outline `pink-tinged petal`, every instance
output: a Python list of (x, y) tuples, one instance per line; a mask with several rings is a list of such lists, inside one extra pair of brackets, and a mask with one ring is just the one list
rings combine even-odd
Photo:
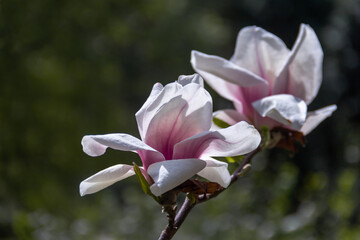
[[(239, 68), (235, 65), (228, 61), (215, 56), (207, 55), (196, 51), (192, 51), (191, 63), (195, 71), (199, 73), (210, 86), (220, 95), (238, 105), (240, 102), (246, 115), (251, 115), (251, 102), (255, 101), (268, 95), (269, 91), (268, 83), (266, 81), (244, 69)], [(226, 62), (224, 64), (220, 61)]]
[(174, 159), (195, 158), (201, 158), (207, 156), (217, 157), (232, 156), (236, 156), (246, 154), (256, 149), (260, 143), (261, 139), (260, 135), (254, 127), (245, 122), (240, 122), (227, 128), (214, 131), (203, 132), (187, 139), (175, 145), (174, 155)]
[(133, 167), (129, 165), (118, 164), (111, 167), (105, 169), (88, 178), (81, 182), (79, 188), (81, 197), (82, 196), (94, 193), (99, 191), (119, 181), (131, 176), (135, 174), (134, 170), (133, 172)]
[(290, 52), (287, 48), (283, 41), (273, 34), (268, 32), (261, 28), (254, 26), (246, 27), (241, 30), (238, 35), (235, 51), (231, 59), (232, 62), (242, 68), (243, 68), (268, 81), (270, 88), (273, 84), (272, 83), (277, 75), (278, 75)]
[(179, 76), (177, 81), (180, 85), (184, 86), (189, 84), (191, 83), (195, 83), (201, 85), (203, 87), (204, 87), (204, 83), (202, 78), (201, 76), (197, 74), (192, 74), (194, 75), (181, 75)]
[(202, 160), (198, 159), (179, 159), (177, 160), (172, 160), (155, 163), (149, 166), (147, 171), (149, 175), (153, 178), (154, 184), (149, 187), (151, 191), (156, 197), (176, 187), (192, 177), (206, 166), (206, 162)]
[(306, 135), (308, 134), (315, 128), (325, 119), (331, 116), (333, 112), (337, 109), (337, 106), (335, 105), (331, 105), (308, 113), (306, 120), (303, 126), (300, 130), (302, 132)]
[(144, 141), (150, 122), (160, 109), (173, 98), (180, 95), (180, 90), (182, 86), (176, 82), (172, 83), (168, 84), (164, 87), (158, 84), (154, 85), (155, 90), (153, 90), (154, 94), (151, 94), (149, 98), (144, 105), (136, 114), (136, 118), (141, 137)]
[(302, 100), (291, 95), (285, 94), (281, 94), (279, 95), (275, 95), (264, 98), (253, 103), (253, 106), (262, 117), (268, 117), (277, 121), (287, 126), (289, 126), (293, 129), (298, 130), (302, 127), (305, 121), (307, 112), (307, 107), (306, 103)]
[(140, 135), (142, 138), (143, 139), (144, 139), (145, 133), (144, 128), (146, 131), (147, 126), (148, 125), (144, 126), (144, 119), (150, 118), (145, 116), (148, 114), (148, 115), (152, 115), (147, 112), (148, 111), (148, 107), (155, 101), (161, 92), (163, 88), (162, 84), (158, 83), (155, 83), (153, 87), (149, 97), (148, 98), (139, 111), (135, 114), (137, 122)]
[(104, 135), (88, 135), (83, 137), (82, 142), (83, 147), (83, 151), (90, 156), (99, 156), (105, 153), (106, 149), (109, 147), (116, 150), (137, 152), (140, 156), (143, 162), (145, 169), (152, 163), (165, 160), (164, 156), (159, 152), (146, 144), (140, 140), (130, 135), (126, 134), (108, 134)]
[(166, 159), (173, 159), (173, 148), (176, 143), (201, 132), (209, 130), (211, 126), (212, 114), (212, 99), (208, 92), (198, 84), (191, 83), (179, 90), (180, 95), (173, 98), (167, 103), (163, 105), (161, 109), (154, 116), (149, 125), (145, 140), (146, 143), (155, 149), (163, 153)]
[(293, 48), (292, 49), (290, 54), (289, 55), (287, 60), (282, 68), (282, 69), (276, 79), (275, 79), (272, 93), (273, 95), (287, 93), (289, 92), (290, 77), (289, 72), (289, 68), (299, 50), (301, 45), (302, 45), (306, 35), (306, 33), (305, 29), (301, 26), (299, 33)]
[(244, 121), (248, 122), (249, 121), (247, 117), (239, 112), (235, 110), (231, 109), (227, 109), (223, 110), (220, 110), (213, 113), (213, 117), (222, 121), (229, 124), (229, 125), (233, 125), (239, 122)]
[(203, 160), (207, 161), (206, 162), (206, 167), (196, 174), (212, 182), (215, 182), (225, 188), (228, 187), (231, 181), (231, 177), (229, 172), (228, 169), (228, 164), (211, 158), (208, 158)]
[[(322, 80), (322, 74), (323, 52), (319, 41), (314, 31), (310, 26), (302, 24), (299, 35), (299, 41), (296, 42), (292, 50), (292, 54), (291, 61), (289, 68), (288, 93), (302, 99), (309, 105), (317, 94), (321, 84)], [(301, 42), (301, 37), (303, 39)]]
[[(235, 84), (241, 86), (245, 87), (249, 87), (259, 85), (266, 85), (266, 81), (260, 77), (247, 70), (242, 68), (231, 62), (223, 58), (213, 55), (209, 55), (193, 50), (191, 54), (191, 63), (194, 69), (202, 75), (203, 72), (213, 76), (214, 80), (221, 79)], [(209, 81), (207, 76), (205, 80)]]
[(285, 94), (280, 94), (278, 95), (270, 96), (259, 100), (253, 103), (253, 105), (257, 112), (263, 117), (268, 117), (277, 121), (287, 126), (289, 126), (293, 129), (298, 130), (302, 127), (306, 119), (307, 107), (306, 103), (302, 100), (291, 95)]

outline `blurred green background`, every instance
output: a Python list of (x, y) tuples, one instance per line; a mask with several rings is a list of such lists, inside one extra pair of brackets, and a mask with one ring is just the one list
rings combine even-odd
[[(254, 159), (253, 170), (222, 195), (194, 209), (174, 239), (289, 239), (293, 240), (338, 239), (360, 239), (360, 180), (359, 175), (360, 153), (360, 2), (356, 0), (245, 0), (241, 1), (155, 0), (151, 1), (129, 0), (97, 0), (61, 1), (39, 0), (26, 1), (14, 0), (0, 0), (0, 220), (0, 239), (75, 240), (156, 239), (166, 224), (166, 217), (156, 203), (143, 193), (135, 177), (120, 182), (96, 194), (83, 197), (79, 197), (78, 186), (81, 181), (98, 171), (118, 163), (141, 162), (136, 154), (110, 150), (103, 156), (94, 159), (83, 153), (80, 142), (83, 135), (122, 132), (139, 136), (134, 115), (146, 99), (154, 82), (168, 83), (177, 79), (178, 75), (193, 73), (190, 63), (190, 50), (195, 50), (230, 58), (233, 52), (238, 31), (247, 25), (258, 25), (277, 35), (291, 48), (296, 38), (300, 23), (311, 24), (318, 36), (325, 52), (323, 84), (317, 97), (310, 107), (310, 111), (336, 102), (338, 110), (307, 137), (307, 147), (291, 158), (286, 151), (278, 149), (266, 152)], [(233, 106), (207, 87), (214, 99), (214, 110)]]

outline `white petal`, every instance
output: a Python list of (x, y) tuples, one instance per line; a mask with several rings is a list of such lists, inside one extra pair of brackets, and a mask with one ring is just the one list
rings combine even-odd
[(79, 188), (81, 197), (82, 196), (94, 193), (99, 191), (117, 182), (135, 174), (134, 170), (133, 172), (133, 167), (129, 165), (118, 164), (111, 167), (105, 169), (86, 179), (80, 183), (80, 187)]
[(201, 76), (197, 74), (192, 74), (194, 75), (180, 75), (177, 81), (179, 81), (177, 82), (183, 86), (184, 86), (190, 83), (195, 83), (201, 85), (203, 87), (204, 87), (204, 83), (202, 78)]
[[(213, 75), (213, 78), (223, 79), (224, 80), (235, 84), (241, 86), (245, 87), (249, 87), (254, 86), (259, 84), (264, 85), (262, 84), (267, 84), (265, 80), (246, 69), (242, 68), (231, 62), (223, 58), (216, 56), (212, 55), (208, 55), (197, 51), (192, 51), (191, 56), (191, 63), (194, 69), (201, 74), (205, 72), (209, 75)], [(205, 80), (209, 80), (206, 76)]]
[(312, 131), (315, 128), (325, 119), (332, 115), (332, 114), (337, 108), (337, 106), (335, 105), (332, 105), (325, 107), (312, 112), (309, 112), (307, 116), (306, 120), (303, 126), (300, 130), (302, 132), (306, 135)]
[(191, 63), (195, 71), (199, 73), (204, 79), (218, 94), (227, 99), (236, 103), (242, 102), (245, 109), (247, 109), (247, 105), (253, 101), (268, 95), (269, 89), (268, 83), (263, 79), (253, 74), (245, 69), (240, 68), (231, 62), (216, 56), (207, 55), (196, 51), (192, 51), (191, 59)]
[(165, 85), (167, 86), (163, 87), (159, 84), (155, 84), (151, 93), (148, 99), (142, 107), (136, 114), (136, 118), (138, 125), (139, 131), (142, 139), (144, 140), (147, 132), (150, 121), (152, 120), (154, 116), (159, 110), (162, 106), (168, 102), (173, 98), (180, 95), (179, 90), (183, 87), (176, 82)]
[(173, 159), (173, 147), (176, 143), (201, 132), (209, 130), (211, 126), (212, 114), (212, 99), (208, 92), (198, 84), (191, 83), (179, 90), (180, 94), (172, 99), (167, 103), (163, 105), (161, 109), (155, 114), (149, 125), (146, 135), (145, 142), (164, 154), (166, 159)]
[(82, 140), (83, 150), (85, 153), (91, 156), (98, 156), (104, 154), (107, 148), (109, 147), (116, 150), (129, 151), (137, 152), (140, 156), (143, 162), (145, 168), (151, 164), (158, 161), (165, 161), (164, 156), (159, 152), (146, 144), (140, 140), (130, 135), (126, 134), (108, 134), (104, 135), (90, 135), (84, 136)]
[(236, 156), (246, 154), (256, 149), (260, 143), (261, 139), (260, 135), (254, 127), (245, 122), (240, 122), (227, 128), (221, 129), (220, 130), (204, 132), (191, 137), (175, 145), (174, 158), (199, 158), (205, 156), (221, 157), (230, 156)]
[(304, 100), (309, 105), (317, 94), (321, 84), (322, 80), (322, 74), (323, 52), (319, 41), (314, 31), (310, 26), (302, 24), (298, 39), (301, 38), (304, 34), (303, 41), (297, 41), (292, 50), (292, 59), (291, 63), (289, 67), (289, 72), (288, 93), (293, 95)]
[(202, 160), (198, 159), (180, 159), (176, 160), (171, 160), (155, 163), (149, 166), (147, 171), (149, 175), (154, 179), (154, 183), (150, 188), (151, 192), (156, 196), (158, 196), (174, 188), (192, 177), (206, 166), (206, 162)]
[(307, 111), (307, 107), (306, 103), (302, 100), (291, 95), (285, 94), (281, 94), (279, 95), (275, 95), (263, 98), (257, 101), (253, 102), (253, 106), (262, 117), (268, 117), (273, 119), (279, 122), (296, 130), (300, 130), (304, 123), (306, 118)]
[(280, 71), (290, 52), (281, 39), (269, 32), (268, 32), (261, 28), (255, 26), (251, 26), (242, 29), (239, 33), (234, 54), (231, 59), (232, 62), (241, 67), (250, 71), (260, 77), (267, 80), (271, 86), (273, 81)]
[(139, 111), (135, 114), (137, 122), (140, 135), (142, 138), (143, 140), (144, 138), (144, 119), (146, 115), (148, 107), (153, 103), (158, 96), (162, 90), (163, 88), (162, 84), (158, 83), (155, 83), (153, 87), (149, 97), (148, 98)]
[(157, 151), (140, 140), (132, 136), (127, 134), (118, 133), (116, 134), (94, 135), (88, 135), (84, 136), (81, 142), (83, 146), (83, 151), (91, 156), (99, 156), (105, 153), (107, 146), (116, 150), (129, 151), (145, 150), (152, 151)]
[(215, 182), (219, 184), (224, 188), (228, 187), (231, 181), (231, 177), (229, 172), (228, 169), (228, 165), (227, 163), (216, 160), (214, 159), (208, 158), (203, 160), (207, 161), (206, 162), (206, 167), (196, 174), (212, 182)]

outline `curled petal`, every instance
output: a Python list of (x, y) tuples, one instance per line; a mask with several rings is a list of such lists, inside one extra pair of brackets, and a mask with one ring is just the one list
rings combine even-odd
[(145, 168), (154, 162), (163, 161), (165, 160), (164, 156), (159, 152), (146, 144), (140, 140), (130, 135), (126, 134), (107, 134), (105, 135), (88, 135), (83, 137), (82, 142), (84, 152), (91, 156), (99, 156), (105, 153), (106, 149), (109, 147), (116, 150), (129, 151), (137, 152), (140, 156), (143, 162)]
[(277, 121), (296, 130), (300, 130), (304, 123), (306, 118), (307, 111), (307, 107), (306, 103), (302, 100), (291, 95), (285, 94), (281, 94), (279, 95), (275, 95), (263, 98), (257, 101), (253, 102), (253, 106), (262, 117), (268, 117)]
[(305, 136), (306, 135), (308, 134), (315, 128), (325, 119), (332, 115), (332, 114), (337, 108), (337, 106), (335, 105), (331, 105), (326, 107), (325, 107), (312, 112), (308, 112), (306, 120), (300, 131), (303, 132)]
[(80, 187), (79, 188), (81, 197), (82, 196), (94, 193), (99, 191), (117, 182), (135, 174), (134, 170), (133, 172), (133, 167), (129, 165), (118, 164), (111, 167), (105, 169), (86, 179), (80, 183)]
[(206, 166), (206, 162), (202, 160), (198, 159), (179, 159), (177, 160), (172, 160), (155, 163), (149, 166), (147, 171), (149, 175), (153, 178), (154, 182), (150, 187), (151, 192), (156, 196), (158, 196), (174, 188), (187, 180), (192, 177)]
[(201, 158), (205, 156), (221, 157), (228, 156), (236, 156), (246, 154), (256, 149), (260, 143), (261, 139), (260, 135), (254, 127), (245, 122), (240, 122), (227, 128), (221, 129), (220, 130), (203, 132), (187, 139), (175, 145), (174, 155), (174, 159), (180, 159), (194, 157)]
[(208, 158), (203, 160), (207, 161), (206, 162), (206, 167), (196, 174), (212, 182), (215, 182), (225, 188), (228, 187), (231, 181), (231, 177), (229, 172), (228, 169), (228, 165), (227, 163), (216, 160), (214, 159)]

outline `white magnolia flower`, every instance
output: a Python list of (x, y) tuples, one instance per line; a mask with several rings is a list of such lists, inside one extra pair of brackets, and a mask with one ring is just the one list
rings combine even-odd
[[(87, 135), (82, 139), (83, 151), (91, 156), (103, 155), (108, 147), (118, 150), (136, 152), (140, 157), (143, 165), (141, 169), (144, 176), (150, 184), (150, 189), (154, 195), (158, 196), (170, 190), (184, 182), (196, 174), (219, 184), (223, 187), (227, 187), (230, 182), (230, 175), (227, 169), (227, 164), (210, 157), (234, 156), (246, 154), (257, 148), (260, 142), (260, 135), (254, 127), (245, 122), (240, 122), (228, 128), (215, 131), (210, 131), (212, 120), (212, 100), (210, 95), (203, 87), (203, 80), (197, 74), (190, 76), (180, 76), (177, 82), (167, 84), (164, 88), (160, 83), (155, 84), (149, 97), (142, 107), (136, 114), (136, 118), (140, 135), (142, 140), (127, 134)], [(118, 164), (99, 172), (80, 183), (80, 194), (84, 195), (96, 192), (116, 182), (133, 175), (134, 171), (131, 165)]]
[(235, 51), (231, 59), (227, 60), (217, 56), (209, 55), (192, 50), (191, 61), (193, 67), (215, 91), (225, 98), (233, 102), (236, 110), (229, 109), (215, 113), (215, 117), (231, 124), (244, 120), (253, 124), (258, 128), (265, 125), (271, 128), (279, 126), (303, 132), (305, 136), (316, 127), (319, 123), (332, 114), (336, 109), (336, 105), (332, 105), (313, 112), (307, 112), (307, 107), (317, 94), (322, 81), (322, 71), (323, 51), (315, 33), (310, 26), (302, 24), (296, 41), (292, 49), (288, 49), (280, 38), (256, 26), (243, 28), (238, 35)]

